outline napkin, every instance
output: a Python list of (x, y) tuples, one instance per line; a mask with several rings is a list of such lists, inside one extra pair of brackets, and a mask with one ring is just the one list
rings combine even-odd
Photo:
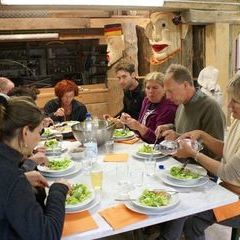
[(102, 217), (111, 225), (114, 230), (122, 228), (131, 224), (133, 224), (137, 222), (142, 221), (148, 218), (146, 215), (134, 212), (130, 210), (123, 204), (120, 204), (115, 206), (102, 210), (104, 211), (99, 212)]
[(137, 137), (135, 137), (131, 139), (121, 140), (116, 140), (114, 141), (118, 143), (133, 144), (139, 141), (141, 139)]
[(240, 199), (239, 201), (226, 205), (219, 207), (213, 209), (214, 214), (216, 218), (217, 222), (220, 222), (227, 219), (234, 217), (238, 215), (240, 215)]
[(106, 154), (104, 158), (104, 162), (127, 162), (128, 160), (128, 153), (114, 153), (112, 154)]
[(63, 232), (62, 236), (67, 236), (76, 233), (87, 231), (98, 228), (98, 226), (94, 220), (91, 215), (88, 211), (84, 211), (84, 212), (68, 214), (65, 215), (65, 218)]

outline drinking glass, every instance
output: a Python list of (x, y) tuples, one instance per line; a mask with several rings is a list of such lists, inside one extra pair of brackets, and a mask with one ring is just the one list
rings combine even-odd
[(114, 140), (112, 139), (107, 141), (106, 140), (105, 146), (105, 150), (107, 154), (113, 153), (114, 149)]
[(128, 164), (124, 163), (119, 163), (118, 165), (117, 163), (116, 170), (116, 178), (117, 180), (119, 185), (125, 185), (129, 183), (129, 168)]
[(152, 157), (148, 157), (150, 158), (146, 158), (144, 162), (145, 166), (145, 174), (148, 176), (153, 176), (155, 174), (156, 164), (156, 159)]
[(136, 187), (141, 187), (143, 184), (143, 170), (141, 169), (132, 169), (134, 170), (130, 170), (129, 173), (129, 178), (132, 185)]
[(98, 167), (96, 168), (97, 167), (93, 168), (90, 172), (91, 181), (92, 185), (95, 190), (100, 190), (102, 189), (103, 177), (103, 170), (100, 168)]

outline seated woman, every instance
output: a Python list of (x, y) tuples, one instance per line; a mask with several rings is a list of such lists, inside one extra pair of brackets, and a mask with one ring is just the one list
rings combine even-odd
[(72, 81), (68, 80), (62, 80), (55, 85), (55, 94), (57, 98), (51, 100), (45, 104), (44, 109), (45, 113), (53, 119), (53, 121), (61, 122), (66, 121), (74, 120), (75, 121), (84, 121), (86, 116), (87, 110), (86, 106), (73, 98), (79, 94), (78, 86)]
[[(177, 154), (178, 157), (191, 157), (210, 172), (219, 177), (222, 181), (221, 185), (240, 196), (240, 134), (239, 136), (240, 128), (240, 76), (236, 75), (233, 81), (230, 82), (228, 89), (230, 100), (228, 107), (231, 112), (234, 119), (232, 123), (225, 144), (223, 141), (219, 140), (200, 130), (196, 130), (183, 134), (180, 138), (190, 138), (202, 141), (205, 147), (206, 147), (214, 153), (222, 158), (221, 162), (215, 160), (201, 153), (194, 150), (184, 142), (180, 143), (181, 147)], [(184, 226), (185, 239), (193, 240), (200, 239), (205, 239), (204, 232), (205, 229), (217, 221), (213, 210), (209, 210), (204, 212), (188, 217), (175, 220), (161, 224), (162, 234), (161, 239), (178, 239), (180, 236)], [(240, 215), (233, 217), (233, 216), (228, 219), (217, 223), (224, 225), (239, 228), (240, 224)]]
[(43, 116), (39, 108), (33, 103), (22, 97), (17, 97), (11, 98), (7, 101), (4, 97), (0, 97), (0, 187), (1, 191), (0, 202), (0, 239), (56, 239), (60, 239), (62, 231), (65, 213), (65, 199), (70, 186), (65, 180), (59, 180), (52, 184), (49, 190), (49, 194), (44, 208), (37, 201), (31, 185), (36, 186), (47, 186), (47, 180), (36, 172), (23, 173), (19, 166), (24, 156), (32, 153), (33, 149), (40, 140), (40, 133), (42, 129), (42, 124)]
[(125, 113), (121, 117), (121, 122), (126, 125), (131, 129), (136, 131), (140, 136), (143, 140), (149, 143), (154, 143), (156, 137), (154, 132), (158, 125), (170, 123), (174, 123), (175, 114), (177, 107), (175, 104), (165, 98), (165, 93), (163, 87), (163, 83), (164, 75), (159, 72), (154, 72), (147, 74), (144, 80), (146, 95), (143, 101), (138, 121), (133, 118), (129, 115)]

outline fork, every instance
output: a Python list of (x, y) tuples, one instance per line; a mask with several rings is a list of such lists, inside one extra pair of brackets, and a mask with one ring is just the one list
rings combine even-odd
[(184, 163), (180, 169), (178, 173), (181, 173), (186, 167), (190, 160), (191, 159), (187, 159)]

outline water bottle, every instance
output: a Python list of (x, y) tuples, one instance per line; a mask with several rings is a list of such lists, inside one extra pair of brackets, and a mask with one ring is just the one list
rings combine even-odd
[(86, 164), (89, 168), (90, 169), (93, 164), (97, 162), (98, 150), (97, 144), (97, 140), (96, 139), (92, 133), (88, 133), (90, 134), (86, 134), (85, 141), (84, 140), (85, 152), (85, 160), (87, 164)]
[(92, 117), (90, 113), (86, 113), (85, 126), (85, 128), (87, 132), (91, 132), (93, 130), (93, 126)]

